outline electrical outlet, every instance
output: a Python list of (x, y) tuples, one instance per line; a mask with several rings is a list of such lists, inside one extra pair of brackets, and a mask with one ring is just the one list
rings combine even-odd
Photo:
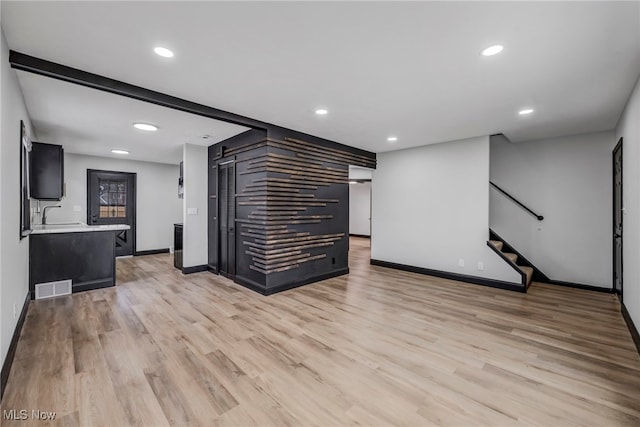
[(81, 206), (79, 205), (73, 205), (73, 212), (81, 212)]
[(197, 215), (198, 213), (198, 208), (188, 208), (187, 210), (187, 214), (190, 215)]
[(477, 269), (480, 271), (484, 270), (484, 263), (482, 262), (478, 262), (477, 265)]
[(17, 305), (14, 301), (13, 306), (13, 318), (15, 319), (17, 316)]
[(462, 258), (458, 260), (458, 266), (460, 267), (464, 267), (465, 265), (465, 263), (464, 258), (463, 260)]

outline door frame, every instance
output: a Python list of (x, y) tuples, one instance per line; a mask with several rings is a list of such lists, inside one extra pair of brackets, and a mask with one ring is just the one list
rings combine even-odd
[[(217, 245), (217, 273), (231, 280), (235, 280), (237, 269), (237, 236), (235, 220), (237, 216), (237, 206), (235, 206), (236, 200), (235, 194), (236, 190), (237, 167), (235, 157), (233, 159), (217, 163), (217, 179), (216, 185), (217, 203), (216, 202), (217, 209), (216, 213), (217, 219), (217, 234), (218, 238)], [(230, 200), (227, 193), (227, 203), (234, 203), (233, 233), (233, 272), (229, 273), (229, 269), (225, 267), (223, 272), (222, 261), (222, 238), (221, 221), (222, 211), (221, 206), (222, 194), (220, 190), (221, 180), (220, 176), (224, 169), (225, 173), (231, 167), (233, 167), (233, 188), (232, 193), (233, 195)], [(229, 234), (227, 231), (226, 243), (227, 241), (227, 261), (229, 256)], [(229, 219), (227, 216), (227, 227), (228, 229)], [(228, 177), (227, 184), (228, 186)], [(228, 206), (227, 211), (228, 214)]]
[[(623, 232), (624, 228), (623, 219), (623, 162), (623, 138), (621, 137), (612, 152), (612, 222), (612, 241), (613, 245), (612, 250), (612, 289), (613, 293), (618, 294), (620, 301), (623, 302), (623, 273), (624, 269), (623, 254)], [(616, 171), (615, 158), (617, 150), (620, 150), (620, 204), (621, 215), (620, 218), (620, 265), (619, 279), (620, 287), (619, 293), (616, 289), (616, 267), (617, 263), (616, 250), (616, 209), (617, 211), (615, 196), (615, 177)]]
[(137, 226), (137, 173), (131, 172), (114, 171), (98, 169), (87, 169), (86, 206), (86, 212), (87, 224), (90, 225), (90, 212), (91, 200), (90, 196), (91, 176), (91, 172), (131, 176), (133, 183), (133, 188), (131, 192), (133, 202), (131, 211), (132, 219), (131, 229), (132, 233), (132, 256), (136, 256)]

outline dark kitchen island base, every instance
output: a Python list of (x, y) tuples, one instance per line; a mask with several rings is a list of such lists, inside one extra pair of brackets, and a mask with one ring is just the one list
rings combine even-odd
[(88, 232), (52, 233), (44, 234), (30, 234), (30, 291), (32, 300), (35, 296), (35, 284), (65, 280), (72, 280), (72, 292), (76, 292), (115, 286), (115, 231), (90, 231)]

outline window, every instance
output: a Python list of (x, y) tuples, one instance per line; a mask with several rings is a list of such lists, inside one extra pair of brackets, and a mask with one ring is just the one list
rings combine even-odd
[(26, 237), (31, 232), (31, 220), (29, 177), (30, 152), (32, 146), (31, 141), (23, 121), (20, 121), (20, 166), (21, 170), (20, 177), (20, 183), (21, 201), (20, 205), (21, 209), (20, 230), (20, 238)]
[(108, 179), (98, 179), (99, 189), (99, 218), (126, 218), (127, 214), (127, 208), (126, 204), (127, 196), (127, 184), (126, 180)]

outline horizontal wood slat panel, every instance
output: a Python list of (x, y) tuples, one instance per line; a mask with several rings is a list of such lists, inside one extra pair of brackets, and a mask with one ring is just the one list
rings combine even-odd
[(266, 216), (262, 215), (249, 215), (249, 219), (261, 220), (265, 221), (280, 220), (289, 220), (312, 219), (330, 219), (334, 216), (330, 215), (313, 215), (309, 216), (291, 215), (270, 215)]
[(259, 166), (264, 166), (268, 163), (280, 164), (324, 171), (325, 170), (337, 172), (343, 172), (343, 169), (326, 166), (323, 165), (323, 162), (318, 162), (305, 158), (294, 156), (286, 156), (273, 153), (269, 153), (249, 161), (248, 166), (250, 169)]
[[(293, 197), (293, 196), (288, 197), (276, 196), (262, 196), (260, 197), (254, 196), (249, 198), (250, 201), (266, 200), (281, 201), (303, 202), (307, 202), (308, 199), (303, 197), (297, 196)], [(333, 203), (337, 203), (340, 201), (337, 199), (320, 199), (312, 198), (313, 202)]]
[(241, 232), (242, 236), (252, 237), (258, 239), (264, 240), (269, 237), (276, 238), (302, 237), (310, 235), (310, 232), (301, 232), (303, 233), (289, 232), (288, 231), (284, 233), (272, 234), (265, 234), (246, 232)]
[(322, 153), (327, 152), (333, 153), (335, 155), (352, 159), (358, 159), (364, 162), (376, 164), (376, 160), (372, 159), (369, 157), (346, 152), (342, 150), (335, 149), (323, 147), (321, 150), (319, 149), (313, 144), (309, 142), (298, 139), (292, 138), (285, 138), (285, 141), (294, 143), (299, 145), (304, 146), (310, 151), (314, 151)]
[[(297, 139), (265, 139), (224, 151), (224, 157), (242, 155), (236, 162), (241, 165), (237, 171), (239, 182), (243, 183), (242, 187), (236, 189), (235, 200), (238, 209), (242, 209), (242, 216), (235, 220), (240, 228), (245, 255), (251, 255), (251, 268), (264, 274), (271, 274), (294, 269), (302, 263), (326, 258), (328, 252), (317, 253), (317, 249), (328, 248), (345, 237), (346, 233), (336, 233), (334, 228), (326, 228), (335, 232), (319, 231), (317, 224), (333, 221), (335, 210), (331, 205), (342, 203), (339, 198), (327, 197), (326, 187), (348, 184), (348, 165), (375, 167), (375, 158), (364, 156), (345, 150), (318, 145)], [(301, 214), (310, 208), (314, 214)], [(333, 194), (345, 194), (343, 189)], [(253, 149), (257, 149), (254, 156), (250, 156)], [(321, 188), (323, 196), (318, 196)], [(310, 225), (313, 229), (305, 230)]]
[(268, 272), (270, 272), (280, 268), (291, 266), (297, 267), (301, 263), (307, 262), (319, 259), (325, 258), (327, 254), (318, 254), (320, 255), (311, 256), (295, 260), (287, 261), (280, 263), (269, 265), (262, 264), (258, 261), (256, 261), (256, 267), (262, 268)]
[(241, 227), (257, 228), (261, 228), (267, 230), (287, 229), (286, 225), (273, 225), (253, 224), (241, 224)]
[(280, 230), (261, 230), (249, 228), (246, 232), (251, 233), (262, 236), (278, 236), (289, 235), (296, 236), (309, 235), (312, 233), (308, 232), (300, 232), (292, 231), (288, 229)]
[(297, 215), (305, 210), (307, 208), (300, 210), (264, 210), (256, 209), (252, 212), (255, 214), (262, 215)]
[(266, 239), (256, 238), (256, 244), (261, 244), (263, 248), (269, 247), (286, 246), (290, 244), (307, 242), (323, 240), (338, 240), (346, 234), (342, 233), (336, 233), (338, 234), (319, 235), (299, 236), (288, 238), (275, 238), (271, 237)]
[(325, 183), (348, 183), (348, 174), (346, 174), (342, 177), (333, 178), (324, 174), (318, 173), (314, 173), (307, 171), (301, 171), (269, 166), (262, 169), (253, 170), (249, 169), (245, 172), (241, 172), (240, 175), (248, 175), (256, 173), (260, 173), (269, 172), (293, 175), (293, 178), (301, 181)]
[(269, 201), (263, 200), (265, 201), (256, 201), (238, 202), (238, 205), (247, 206), (265, 206), (269, 205), (274, 206), (287, 206), (294, 205), (298, 206), (317, 207), (323, 207), (328, 205), (326, 203), (306, 202), (285, 202)]
[(269, 270), (263, 269), (254, 265), (250, 265), (250, 268), (266, 275), (273, 273), (281, 272), (293, 269), (298, 267), (299, 265), (300, 264), (296, 264), (291, 266), (278, 268), (279, 269)]
[(315, 195), (306, 193), (284, 192), (271, 192), (263, 191), (255, 192), (249, 192), (238, 194), (237, 193), (236, 197), (252, 197), (269, 196), (293, 198), (313, 198)]
[(258, 187), (245, 188), (242, 191), (243, 194), (247, 194), (255, 192), (265, 192), (286, 193), (300, 193), (302, 189), (298, 188), (285, 187), (269, 186), (260, 186)]
[(286, 248), (282, 248), (270, 249), (266, 250), (253, 246), (252, 249), (255, 252), (265, 255), (272, 255), (276, 254), (283, 253), (294, 250), (299, 250), (324, 247), (334, 245), (333, 241), (329, 242), (321, 242), (303, 245), (294, 246)]
[[(303, 154), (307, 158), (314, 160), (323, 160), (334, 164), (353, 165), (375, 168), (376, 164), (375, 160), (366, 157), (324, 147), (320, 148), (310, 143), (303, 141), (294, 139), (276, 140), (267, 138), (267, 147), (278, 147), (298, 153)], [(306, 153), (312, 153), (310, 156)]]
[[(284, 254), (280, 254), (276, 256), (266, 257), (263, 255), (258, 254), (254, 254), (253, 258), (264, 265), (268, 261), (278, 260), (276, 261), (279, 262), (288, 260), (299, 259), (307, 257), (310, 257), (310, 253), (302, 253), (302, 251), (295, 251), (294, 250), (295, 254), (290, 254), (286, 253)], [(248, 254), (251, 251), (247, 251)]]
[(310, 253), (302, 253), (302, 250), (295, 250), (288, 252), (282, 252), (284, 253), (266, 255), (264, 254), (258, 253), (249, 249), (245, 253), (250, 255), (253, 257), (263, 260), (269, 260), (280, 259), (301, 254), (306, 256), (310, 256)]
[(238, 222), (245, 224), (265, 225), (270, 224), (284, 224), (282, 225), (291, 224), (311, 224), (320, 223), (320, 220), (293, 220), (275, 221), (245, 220), (235, 220)]
[(318, 173), (338, 176), (344, 176), (346, 171), (328, 167), (318, 167), (310, 165), (301, 164), (297, 162), (286, 161), (279, 159), (264, 159), (266, 160), (249, 164), (248, 170), (260, 169), (266, 167), (276, 167), (315, 172), (317, 171)]
[(263, 244), (256, 242), (243, 242), (248, 246), (252, 248), (262, 249), (266, 251), (280, 249), (287, 249), (294, 245), (301, 245), (299, 244), (307, 245), (325, 243), (331, 243), (341, 239), (339, 238), (328, 238), (324, 239), (315, 239), (307, 241), (302, 241), (280, 244)]
[(250, 184), (246, 186), (246, 191), (256, 191), (260, 189), (267, 189), (265, 190), (274, 189), (272, 190), (281, 189), (285, 190), (288, 189), (298, 189), (296, 190), (305, 189), (314, 190), (318, 189), (318, 186), (303, 184), (297, 184), (274, 182), (269, 182), (268, 184), (264, 183)]
[(225, 150), (223, 154), (224, 157), (233, 156), (247, 151), (261, 148), (267, 146), (268, 140), (264, 139), (257, 142), (244, 145), (233, 149)]
[(252, 185), (285, 185), (287, 184), (296, 188), (301, 188), (316, 189), (319, 187), (325, 187), (331, 185), (327, 183), (315, 183), (311, 184), (307, 181), (299, 180), (288, 178), (280, 178), (271, 176), (268, 178), (260, 178), (252, 180), (255, 184)]
[(263, 212), (270, 211), (275, 211), (273, 212), (282, 211), (288, 211), (295, 212), (304, 211), (308, 209), (305, 207), (296, 207), (290, 206), (292, 207), (272, 206), (262, 206), (260, 207), (255, 208), (255, 211)]
[(327, 161), (334, 163), (350, 165), (363, 166), (372, 168), (376, 168), (376, 160), (369, 157), (325, 147), (319, 147), (309, 142), (293, 138), (285, 138), (285, 140), (281, 140), (270, 138), (265, 139), (252, 143), (243, 145), (232, 149), (225, 150), (223, 154), (226, 157), (235, 155), (267, 146), (268, 147), (278, 147), (298, 153), (305, 154), (309, 152), (314, 152), (313, 156), (304, 156), (310, 161), (319, 162), (320, 159), (328, 159)]
[(250, 268), (263, 272), (265, 274), (269, 274), (271, 273), (284, 271), (298, 267), (300, 263), (321, 259), (326, 257), (326, 254), (320, 254), (318, 255), (301, 259), (296, 262), (286, 263), (282, 266), (277, 268), (262, 268), (258, 266), (251, 265)]

